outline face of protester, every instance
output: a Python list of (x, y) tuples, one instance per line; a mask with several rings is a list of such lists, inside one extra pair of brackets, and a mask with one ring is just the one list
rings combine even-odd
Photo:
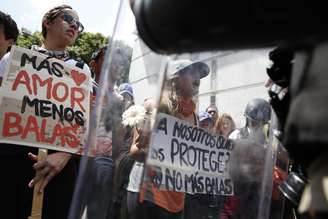
[(73, 10), (68, 9), (58, 15), (53, 21), (45, 21), (45, 23), (44, 24), (47, 30), (47, 34), (46, 39), (50, 39), (56, 41), (55, 44), (59, 44), (65, 47), (73, 44), (78, 36), (79, 33), (78, 28), (79, 28), (77, 23), (79, 20), (77, 13)]
[(196, 95), (197, 95), (199, 91), (200, 79), (200, 73), (196, 70), (190, 69), (192, 70), (189, 70), (180, 74), (179, 77), (179, 87), (181, 90), (181, 96), (185, 98), (191, 98)]
[(210, 119), (206, 119), (202, 121), (200, 121), (200, 127), (207, 130), (211, 130), (213, 125), (213, 124)]
[(207, 110), (207, 111), (212, 117), (215, 121), (216, 121), (216, 120), (218, 117), (218, 112), (216, 107), (209, 107)]
[(8, 47), (10, 47), (12, 45), (13, 41), (12, 39), (6, 39), (4, 31), (4, 27), (1, 23), (0, 25), (0, 59), (1, 59), (3, 55), (7, 52)]
[(124, 68), (124, 61), (122, 55), (119, 54), (115, 56), (114, 57), (111, 64), (110, 69), (110, 76), (112, 80), (113, 81), (117, 81), (122, 77)]
[(221, 129), (224, 136), (226, 136), (231, 132), (233, 128), (233, 124), (231, 122), (228, 118), (223, 118), (222, 121), (222, 125)]
[(99, 56), (97, 60), (91, 60), (89, 64), (90, 67), (93, 72), (94, 72), (95, 76), (95, 80), (98, 84), (99, 82), (99, 80), (102, 66), (104, 59), (104, 53), (102, 52)]
[(123, 105), (125, 110), (129, 108), (132, 104), (133, 103), (133, 99), (129, 94), (125, 93), (122, 94), (123, 98)]

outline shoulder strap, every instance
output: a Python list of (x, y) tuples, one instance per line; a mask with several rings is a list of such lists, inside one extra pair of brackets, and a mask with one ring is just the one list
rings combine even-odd
[(199, 116), (195, 113), (193, 113), (194, 117), (194, 124), (195, 126), (199, 126)]
[(62, 61), (68, 62), (66, 61), (70, 60), (71, 60), (71, 59), (76, 61), (76, 62), (75, 66), (81, 69), (83, 69), (85, 62), (80, 58), (79, 58), (76, 60), (71, 57), (66, 57), (68, 58)]
[(83, 69), (84, 65), (85, 64), (83, 60), (78, 60), (76, 63), (76, 67), (81, 68), (79, 69)]

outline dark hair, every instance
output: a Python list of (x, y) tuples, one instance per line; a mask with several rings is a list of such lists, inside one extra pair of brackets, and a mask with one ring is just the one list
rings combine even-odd
[[(6, 14), (1, 11), (0, 12), (0, 24), (2, 24), (3, 25), (5, 38), (7, 40), (11, 39), (15, 42), (17, 41), (18, 35), (19, 33), (16, 22), (12, 19), (10, 15)], [(7, 51), (9, 51), (11, 47), (9, 47)]]
[(72, 7), (68, 5), (63, 4), (63, 5), (58, 6), (51, 9), (48, 12), (47, 11), (43, 17), (42, 22), (42, 35), (45, 39), (47, 35), (47, 33), (46, 28), (44, 24), (44, 22), (49, 21), (51, 22), (52, 21), (58, 17), (58, 15), (67, 9), (71, 9), (72, 11)]
[(218, 109), (216, 105), (214, 104), (210, 104), (206, 109), (205, 111), (208, 112), (208, 109), (211, 108), (215, 108), (215, 109), (217, 112), (218, 114)]

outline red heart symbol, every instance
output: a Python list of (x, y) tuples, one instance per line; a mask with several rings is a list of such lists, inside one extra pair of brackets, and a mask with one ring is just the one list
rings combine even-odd
[(80, 71), (72, 70), (71, 73), (71, 75), (75, 83), (79, 86), (85, 81), (86, 77), (87, 76), (83, 73), (78, 72)]

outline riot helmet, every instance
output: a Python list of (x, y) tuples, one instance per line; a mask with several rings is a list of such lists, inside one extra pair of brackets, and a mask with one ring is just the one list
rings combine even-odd
[(271, 109), (270, 105), (266, 100), (259, 98), (255, 98), (248, 102), (244, 114), (247, 118), (252, 120), (256, 122), (260, 122), (264, 124), (268, 122), (270, 120), (271, 114)]

